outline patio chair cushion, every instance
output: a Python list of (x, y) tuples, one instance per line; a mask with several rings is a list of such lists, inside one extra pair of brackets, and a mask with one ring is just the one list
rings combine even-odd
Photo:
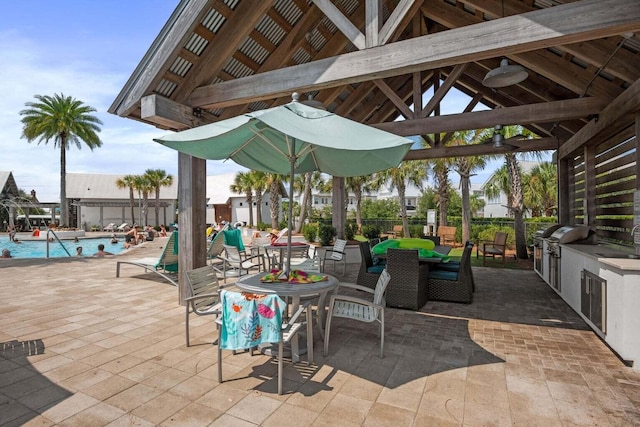
[(456, 281), (458, 278), (458, 272), (449, 271), (443, 270), (432, 270), (434, 271), (430, 271), (429, 276), (430, 279), (434, 279), (447, 280)]
[(460, 268), (460, 262), (458, 261), (451, 261), (447, 263), (442, 263), (436, 264), (432, 267), (432, 271), (440, 270), (445, 271), (454, 272), (458, 272)]
[(385, 264), (379, 264), (367, 268), (367, 272), (370, 273), (375, 273), (379, 274), (383, 271), (386, 266)]

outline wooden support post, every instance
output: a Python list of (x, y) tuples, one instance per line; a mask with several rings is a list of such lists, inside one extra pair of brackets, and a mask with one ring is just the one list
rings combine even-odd
[(573, 167), (569, 165), (569, 159), (561, 159), (557, 161), (558, 191), (558, 222), (561, 224), (568, 224), (573, 222), (574, 213), (572, 199), (573, 201), (574, 194), (570, 192), (570, 182), (573, 182)]
[(333, 178), (332, 211), (333, 209), (332, 225), (336, 228), (337, 234), (337, 238), (344, 239), (344, 230), (346, 222), (345, 197), (345, 189), (344, 178), (334, 176)]
[(179, 247), (178, 251), (179, 265), (178, 277), (179, 283), (179, 303), (184, 306), (184, 300), (187, 296), (187, 288), (184, 284), (184, 272), (206, 265), (206, 166), (206, 161), (180, 152), (178, 158), (178, 174), (179, 178), (178, 199), (179, 210), (178, 219), (178, 227), (179, 231), (178, 240)]

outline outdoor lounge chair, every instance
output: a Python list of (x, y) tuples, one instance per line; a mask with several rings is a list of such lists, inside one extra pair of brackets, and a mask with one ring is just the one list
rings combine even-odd
[[(473, 298), (474, 282), (470, 259), (473, 247), (473, 242), (467, 242), (464, 250), (457, 270), (455, 270), (455, 264), (452, 263), (451, 268), (445, 264), (429, 272), (428, 289), (428, 300), (455, 302), (466, 303), (471, 303)], [(447, 271), (448, 268), (453, 271)]]
[(138, 266), (144, 268), (145, 272), (150, 271), (159, 275), (168, 281), (177, 288), (178, 282), (166, 273), (174, 273), (178, 271), (178, 240), (177, 231), (173, 231), (170, 235), (159, 258), (151, 258), (151, 257), (127, 261), (117, 261), (116, 273), (116, 277), (120, 277), (120, 268), (121, 264), (128, 264)]
[(112, 232), (114, 232), (116, 230), (116, 226), (115, 223), (109, 223), (108, 225), (104, 227), (103, 231)]
[(222, 265), (223, 261), (220, 256), (223, 255), (224, 249), (224, 235), (223, 230), (225, 230), (227, 226), (226, 226), (216, 234), (212, 239), (207, 250), (207, 258), (208, 262), (216, 272), (223, 275)]
[[(335, 295), (331, 296), (325, 330), (324, 352), (324, 356), (327, 356), (328, 352), (331, 324), (334, 317), (338, 317), (350, 319), (368, 323), (377, 322), (380, 324), (380, 357), (384, 358), (384, 321), (385, 293), (390, 280), (390, 274), (384, 269), (379, 277), (374, 290), (367, 287), (349, 283), (340, 283)], [(373, 294), (373, 301), (366, 300), (361, 298), (339, 294), (341, 288), (349, 288)]]

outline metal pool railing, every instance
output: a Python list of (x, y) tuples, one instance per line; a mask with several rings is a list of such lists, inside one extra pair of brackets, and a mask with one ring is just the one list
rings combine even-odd
[(72, 257), (71, 253), (70, 253), (56, 234), (53, 230), (49, 229), (47, 232), (46, 239), (46, 259), (50, 258), (49, 253), (50, 255), (50, 250), (49, 252), (51, 240), (50, 239), (50, 235), (53, 235), (53, 237), (64, 250), (70, 258), (71, 257)]

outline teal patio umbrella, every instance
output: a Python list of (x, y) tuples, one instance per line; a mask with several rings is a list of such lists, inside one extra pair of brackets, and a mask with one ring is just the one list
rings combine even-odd
[[(292, 184), (295, 173), (318, 171), (340, 177), (361, 176), (398, 166), (414, 141), (342, 117), (333, 113), (308, 106), (296, 100), (294, 95), (294, 101), (284, 105), (250, 113), (154, 139), (158, 143), (198, 158), (214, 160), (231, 160), (249, 169), (285, 175), (289, 173)], [(290, 271), (291, 235), (289, 232), (286, 271)], [(292, 201), (290, 198), (288, 222), (292, 231)]]

